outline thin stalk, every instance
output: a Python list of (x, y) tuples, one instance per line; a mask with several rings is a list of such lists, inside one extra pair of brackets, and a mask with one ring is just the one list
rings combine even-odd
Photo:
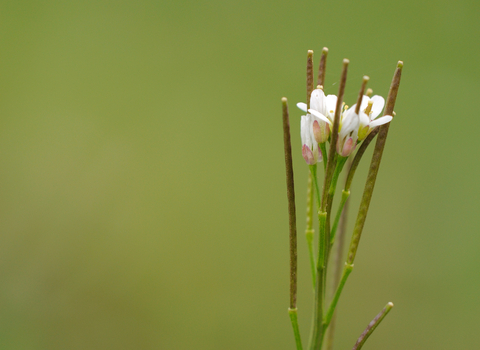
[[(324, 284), (325, 278), (324, 280), (325, 267), (317, 261), (316, 282), (314, 306), (313, 326), (309, 344), (309, 349), (314, 350), (320, 350), (322, 343), (324, 331), (323, 324), (323, 313), (325, 300), (324, 295), (325, 286)], [(326, 218), (326, 215), (318, 215), (324, 220), (319, 220), (324, 222)], [(318, 238), (321, 239), (322, 237)]]
[(315, 288), (316, 270), (315, 257), (313, 245), (313, 239), (314, 231), (312, 230), (306, 230), (306, 237), (309, 254), (310, 265), (311, 271), (312, 283), (313, 291)]
[(366, 85), (369, 80), (369, 77), (364, 75), (361, 88), (359, 92), (359, 97), (358, 95), (355, 111), (355, 112), (358, 116), (361, 107), (361, 103), (363, 98)]
[[(289, 119), (288, 104), (286, 98), (282, 98), (283, 125), (286, 174), (287, 195), (288, 203), (289, 225), (290, 260), (290, 303), (289, 312), (297, 345), (297, 349), (302, 349), (296, 314), (297, 310), (296, 306), (297, 292), (297, 242), (296, 219), (295, 197), (294, 186), (294, 180), (292, 154), (291, 147), (290, 126)], [(294, 313), (290, 312), (294, 309)]]
[(313, 67), (313, 50), (308, 50), (307, 55), (307, 65), (306, 76), (307, 106), (307, 112), (310, 107), (310, 100), (311, 94), (314, 89)]
[[(314, 233), (313, 228), (306, 232), (308, 249), (309, 249), (311, 269), (312, 277), (313, 287), (315, 290), (316, 278), (316, 269), (314, 253), (313, 244), (313, 235)], [(317, 205), (320, 206), (320, 194), (318, 185), (317, 174), (317, 164), (309, 166), (310, 170), (310, 174), (312, 179), (312, 186), (316, 195), (317, 201)], [(313, 214), (313, 202), (312, 204), (312, 216)], [(313, 192), (312, 194), (312, 203), (313, 201)]]
[(342, 190), (342, 195), (338, 210), (337, 211), (331, 231), (330, 244), (330, 249), (333, 245), (335, 240), (336, 233), (340, 220), (340, 219), (344, 217), (344, 213), (343, 215), (345, 204), (346, 204), (350, 194), (350, 191), (348, 191)]
[[(318, 247), (319, 255), (317, 259), (316, 276), (314, 307), (314, 319), (312, 325), (313, 326), (310, 341), (310, 349), (321, 349), (321, 344), (323, 332), (323, 313), (325, 306), (325, 274), (326, 270), (324, 262), (324, 256), (325, 250), (322, 243), (325, 241), (325, 226), (327, 214), (319, 209), (318, 211), (319, 225), (319, 245)], [(320, 208), (320, 193), (318, 183), (315, 181), (315, 187), (317, 195), (318, 205)], [(320, 348), (312, 347), (316, 343), (320, 344)], [(318, 335), (320, 335), (319, 339), (313, 338)], [(314, 169), (312, 165), (310, 169)], [(316, 173), (314, 177), (316, 178)]]
[(328, 196), (333, 198), (336, 189), (338, 178), (340, 174), (343, 169), (345, 163), (348, 158), (349, 157), (346, 157), (338, 156), (338, 158), (335, 170), (332, 179), (330, 186)]
[(354, 266), (353, 265), (345, 264), (341, 280), (335, 293), (327, 313), (324, 321), (325, 327), (328, 327), (330, 323), (336, 307), (340, 296), (343, 290), (343, 288), (348, 277), (352, 271)]
[(320, 148), (322, 156), (324, 166), (324, 170), (326, 171), (328, 158), (326, 147), (326, 143), (322, 143), (318, 146), (320, 146)]
[(359, 350), (361, 349), (368, 338), (378, 326), (393, 307), (393, 303), (389, 302), (384, 308), (369, 324), (365, 330), (360, 336), (357, 341), (352, 350)]
[[(307, 201), (306, 226), (305, 235), (309, 252), (309, 257), (311, 269), (313, 288), (315, 288), (315, 277), (316, 273), (315, 262), (315, 254), (313, 244), (313, 240), (314, 234), (313, 223), (314, 191), (314, 178), (311, 170), (308, 175), (307, 190)], [(313, 51), (308, 49), (307, 56), (306, 79), (307, 107), (307, 111), (310, 107), (310, 97), (312, 92), (314, 88), (313, 83)]]
[(326, 200), (328, 192), (335, 168), (336, 154), (336, 147), (338, 136), (339, 127), (340, 121), (340, 117), (347, 76), (349, 60), (344, 58), (343, 62), (342, 77), (341, 75), (339, 90), (336, 107), (333, 125), (332, 130), (330, 146), (328, 156), (327, 167), (324, 182), (323, 192), (322, 199), (322, 211), (326, 211)]
[[(367, 215), (375, 184), (388, 133), (390, 122), (379, 127), (378, 136), (372, 158), (368, 175), (359, 210), (356, 221), (347, 258), (347, 264), (353, 264)], [(398, 91), (403, 66), (403, 62), (399, 61), (391, 84), (384, 113), (384, 115), (392, 115)]]
[(311, 172), (309, 172), (307, 187), (307, 196), (306, 217), (306, 232), (310, 230), (313, 231), (313, 217), (314, 197), (313, 178)]
[(311, 165), (309, 166), (311, 175), (312, 175), (313, 181), (313, 185), (315, 192), (317, 201), (317, 205), (320, 206), (320, 200), (321, 202), (320, 194), (317, 177), (317, 165), (315, 164), (316, 165)]
[[(322, 53), (319, 65), (318, 74), (317, 85), (324, 86), (325, 81), (326, 65), (327, 57), (328, 53), (328, 49), (329, 48), (325, 47), (322, 49)], [(327, 157), (326, 144), (327, 143), (323, 143), (319, 145), (321, 150), (323, 160), (324, 168), (325, 172), (326, 171), (328, 155)]]
[(337, 161), (335, 170), (332, 179), (328, 193), (326, 210), (327, 214), (326, 223), (326, 239), (325, 244), (326, 248), (325, 257), (325, 264), (328, 264), (330, 254), (332, 237), (332, 233), (330, 229), (330, 216), (331, 218), (333, 200), (336, 189), (338, 178), (343, 168), (345, 163), (348, 158), (337, 155)]
[(295, 309), (288, 309), (292, 325), (294, 332), (296, 347), (297, 350), (303, 350), (300, 334), (298, 323), (297, 311), (296, 307)]
[(328, 52), (328, 48), (324, 47), (322, 50), (322, 54), (319, 65), (318, 74), (317, 85), (325, 86), (324, 85), (326, 68), (326, 63)]

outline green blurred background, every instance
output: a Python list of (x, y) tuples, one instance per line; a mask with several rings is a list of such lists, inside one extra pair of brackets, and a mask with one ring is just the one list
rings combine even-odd
[[(342, 58), (351, 60), (345, 100), (352, 105), (364, 74), (370, 75), (373, 91), (385, 97), (398, 59), (405, 65), (393, 123), (354, 270), (339, 305), (336, 349), (349, 349), (371, 319), (389, 300), (397, 305), (364, 349), (462, 349), (478, 347), (478, 325), (480, 321), (480, 237), (478, 227), (478, 133), (480, 121), (475, 110), (480, 90), (479, 1), (237, 1), (0, 1), (0, 349), (295, 349), (288, 316), (288, 232), (280, 97), (287, 96), (290, 100), (299, 220), (299, 316), (304, 342), (308, 339), (312, 301), (306, 245), (303, 237), (307, 168), (300, 154), (299, 111), (293, 105), (305, 99), (305, 65), (307, 49), (314, 49), (316, 66), (323, 46), (330, 48), (325, 91), (337, 93)], [(362, 190), (367, 168), (363, 163), (352, 189), (352, 217)]]

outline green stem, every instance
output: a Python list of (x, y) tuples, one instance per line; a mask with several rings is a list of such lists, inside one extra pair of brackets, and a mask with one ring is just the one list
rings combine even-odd
[(319, 145), (321, 150), (322, 157), (323, 159), (324, 169), (326, 172), (327, 166), (328, 157), (326, 147), (326, 143), (324, 142)]
[(306, 230), (306, 236), (307, 244), (309, 252), (309, 257), (311, 269), (312, 281), (313, 289), (315, 289), (316, 269), (315, 263), (315, 259), (313, 245), (313, 239), (314, 231), (312, 230)]
[(312, 284), (314, 290), (315, 287), (315, 281), (316, 271), (315, 258), (313, 244), (314, 231), (313, 226), (313, 218), (314, 196), (314, 188), (313, 177), (311, 172), (309, 172), (307, 188), (307, 206), (306, 217), (306, 226), (305, 235), (309, 252), (309, 256), (311, 268), (312, 280)]
[(338, 158), (335, 169), (330, 186), (329, 191), (329, 196), (331, 196), (333, 201), (333, 196), (334, 196), (338, 180), (338, 178), (348, 157), (346, 157), (338, 156)]
[[(318, 255), (316, 273), (316, 278), (314, 314), (313, 327), (310, 342), (310, 350), (320, 350), (322, 346), (324, 332), (323, 321), (323, 314), (325, 307), (325, 278), (326, 274), (325, 257), (326, 250), (325, 247), (325, 229), (327, 214), (319, 209), (318, 213), (319, 223), (319, 238)], [(318, 188), (316, 185), (318, 196), (320, 196)]]
[(307, 194), (306, 215), (306, 230), (313, 230), (313, 219), (314, 195), (313, 180), (311, 172), (309, 172), (308, 180), (307, 185)]
[(321, 201), (320, 192), (319, 190), (317, 176), (317, 165), (315, 164), (316, 165), (311, 165), (309, 166), (313, 180), (314, 187), (317, 199), (317, 204), (320, 209)]
[(336, 165), (328, 193), (327, 199), (326, 210), (327, 214), (325, 228), (325, 240), (324, 244), (326, 248), (325, 249), (325, 266), (327, 266), (329, 259), (331, 247), (331, 239), (330, 220), (331, 216), (333, 199), (334, 197), (339, 176), (347, 159), (347, 157), (336, 156), (337, 160)]
[(325, 244), (324, 246), (325, 238), (325, 230), (327, 214), (328, 213), (319, 211), (318, 217), (319, 217), (319, 253), (317, 264), (317, 270), (321, 267), (326, 268), (325, 259)]
[(337, 229), (345, 204), (347, 201), (349, 197), (350, 193), (350, 191), (348, 191), (342, 190), (342, 196), (340, 204), (335, 217), (333, 226), (331, 230), (330, 245), (330, 250), (332, 246), (333, 246)]
[(298, 322), (297, 312), (297, 308), (291, 309), (290, 307), (288, 310), (291, 321), (295, 339), (296, 345), (296, 349), (299, 350), (303, 350), (302, 345), (299, 329)]
[[(308, 248), (309, 250), (311, 270), (313, 286), (315, 290), (316, 280), (316, 268), (314, 252), (313, 243), (313, 232), (314, 234), (313, 228), (306, 231), (306, 236)], [(310, 177), (312, 180), (312, 186), (316, 195), (318, 207), (320, 207), (320, 193), (318, 185), (317, 174), (317, 165), (309, 165), (310, 171)], [(312, 217), (313, 215), (313, 190), (311, 194), (312, 198), (312, 204), (311, 202), (312, 210)], [(320, 236), (323, 236), (322, 231), (320, 231)]]
[(323, 336), (324, 332), (323, 323), (324, 297), (324, 279), (323, 277), (325, 268), (322, 266), (317, 269), (316, 287), (315, 290), (314, 311), (313, 326), (310, 341), (309, 350), (320, 350), (322, 346)]
[(353, 269), (353, 265), (345, 264), (345, 266), (343, 272), (342, 277), (336, 291), (325, 318), (324, 323), (326, 329), (329, 325), (331, 320), (338, 302), (340, 296), (343, 290), (343, 288), (348, 277), (352, 271)]
[(378, 326), (393, 307), (393, 303), (389, 302), (385, 307), (370, 323), (365, 330), (358, 339), (352, 350), (359, 350), (361, 349), (368, 338)]
[[(314, 303), (314, 316), (313, 325), (310, 342), (310, 350), (320, 350), (322, 344), (324, 331), (323, 326), (323, 316), (325, 300), (325, 257), (324, 259), (325, 252), (325, 248), (324, 244), (325, 240), (325, 228), (327, 213), (322, 212), (320, 208), (318, 212), (319, 224), (319, 237), (318, 254), (316, 270), (315, 296)], [(317, 196), (320, 197), (320, 192), (317, 183), (316, 188)]]

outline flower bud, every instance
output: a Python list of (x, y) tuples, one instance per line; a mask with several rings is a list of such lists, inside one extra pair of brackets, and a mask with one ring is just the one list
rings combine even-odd
[(356, 146), (358, 137), (359, 121), (359, 115), (355, 113), (355, 105), (345, 111), (342, 120), (342, 126), (338, 136), (337, 147), (337, 153), (343, 157), (348, 157), (352, 153)]
[(330, 129), (329, 124), (321, 120), (317, 117), (315, 115), (311, 115), (314, 119), (312, 127), (315, 140), (316, 140), (318, 144), (323, 143), (327, 141), (330, 133)]
[(335, 95), (330, 95), (326, 96), (320, 85), (318, 88), (312, 91), (310, 101), (310, 109), (307, 111), (305, 103), (298, 103), (297, 106), (302, 110), (309, 113), (312, 120), (312, 129), (315, 140), (318, 144), (324, 143), (328, 140), (332, 127), (337, 98)]
[(313, 128), (313, 115), (308, 114), (301, 117), (301, 128), (302, 150), (302, 155), (307, 163), (307, 164), (312, 165), (322, 161), (321, 151), (315, 138)]

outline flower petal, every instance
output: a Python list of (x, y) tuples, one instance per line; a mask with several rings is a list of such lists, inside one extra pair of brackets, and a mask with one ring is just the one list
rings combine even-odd
[(374, 95), (371, 99), (373, 102), (372, 110), (371, 113), (372, 113), (370, 118), (373, 120), (381, 113), (385, 105), (385, 101), (383, 97), (379, 95)]
[(342, 128), (340, 132), (341, 137), (343, 137), (351, 132), (356, 128), (358, 128), (359, 124), (359, 117), (355, 112), (353, 106), (347, 110), (344, 114), (344, 116), (342, 120)]
[(370, 119), (365, 113), (361, 111), (359, 115), (360, 128), (362, 128), (370, 124)]
[(310, 109), (307, 111), (316, 117), (329, 124), (332, 125), (332, 123), (329, 119), (319, 112), (315, 110), (311, 109)]
[(307, 144), (309, 143), (310, 133), (309, 125), (310, 120), (310, 116), (304, 115), (302, 115), (301, 118), (301, 135), (302, 145)]
[(330, 95), (326, 96), (326, 115), (332, 122), (334, 118), (335, 108), (336, 110), (337, 97), (336, 95)]
[(319, 112), (324, 115), (326, 114), (325, 94), (324, 94), (323, 90), (319, 89), (316, 89), (312, 91), (311, 95), (310, 104), (310, 108)]
[(333, 95), (327, 95), (326, 98), (326, 103), (328, 107), (328, 108), (335, 109), (336, 104), (337, 100), (337, 96), (332, 94)]
[(377, 127), (377, 126), (385, 124), (391, 121), (394, 118), (391, 116), (384, 116), (379, 118), (378, 118), (372, 121), (369, 126), (372, 128)]
[(297, 102), (297, 107), (301, 110), (305, 112), (307, 112), (307, 104), (305, 103), (300, 103), (302, 102), (298, 103)]

